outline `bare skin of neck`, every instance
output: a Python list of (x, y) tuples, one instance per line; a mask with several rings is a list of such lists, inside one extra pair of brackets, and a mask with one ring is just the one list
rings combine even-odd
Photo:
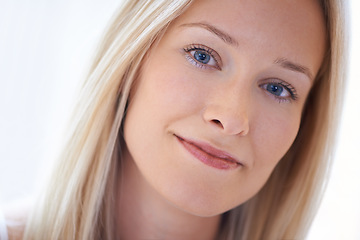
[(185, 239), (192, 240), (206, 240), (215, 239), (220, 221), (220, 216), (208, 217), (201, 217), (193, 215), (177, 208), (161, 196), (148, 184), (139, 171), (130, 156), (125, 150), (124, 156), (122, 160), (122, 169), (119, 175), (120, 177), (117, 198), (117, 216), (116, 220), (117, 238), (123, 240), (157, 240), (164, 239), (181, 240)]

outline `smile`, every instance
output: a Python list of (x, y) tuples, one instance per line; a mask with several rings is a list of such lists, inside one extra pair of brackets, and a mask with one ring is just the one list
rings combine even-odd
[(175, 135), (178, 140), (186, 150), (199, 160), (207, 165), (218, 169), (225, 170), (229, 170), (237, 168), (243, 166), (243, 164), (234, 158), (228, 153), (221, 150), (215, 148), (209, 145), (204, 143), (194, 142)]

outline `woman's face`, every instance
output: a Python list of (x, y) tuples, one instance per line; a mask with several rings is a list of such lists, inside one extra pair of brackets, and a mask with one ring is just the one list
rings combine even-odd
[(304, 103), (323, 59), (325, 48), (325, 26), (321, 9), (317, 2), (312, 0), (294, 1), (271, 0), (265, 1), (243, 0), (202, 0), (194, 2), (188, 10), (170, 25), (162, 39), (151, 48), (143, 64), (136, 88), (131, 97), (124, 127), (124, 136), (131, 158), (125, 161), (134, 161), (143, 178), (162, 197), (182, 210), (200, 216), (213, 216), (224, 212), (241, 204), (259, 191), (266, 181), (277, 164), (292, 144), (298, 132)]

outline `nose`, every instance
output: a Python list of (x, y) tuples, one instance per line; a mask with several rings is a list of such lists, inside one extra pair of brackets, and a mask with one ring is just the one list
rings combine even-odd
[(249, 118), (248, 114), (249, 108), (249, 97), (245, 95), (238, 97), (233, 94), (227, 94), (225, 93), (220, 95), (214, 99), (212, 99), (211, 103), (206, 106), (203, 113), (203, 119), (217, 129), (223, 133), (227, 135), (235, 135), (246, 136), (249, 131)]

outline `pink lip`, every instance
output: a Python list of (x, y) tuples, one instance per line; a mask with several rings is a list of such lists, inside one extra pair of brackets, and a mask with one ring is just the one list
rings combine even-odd
[(202, 162), (209, 166), (219, 169), (226, 170), (234, 169), (244, 165), (234, 158), (228, 153), (215, 148), (205, 143), (194, 142), (175, 135), (180, 143), (183, 145), (186, 150)]

